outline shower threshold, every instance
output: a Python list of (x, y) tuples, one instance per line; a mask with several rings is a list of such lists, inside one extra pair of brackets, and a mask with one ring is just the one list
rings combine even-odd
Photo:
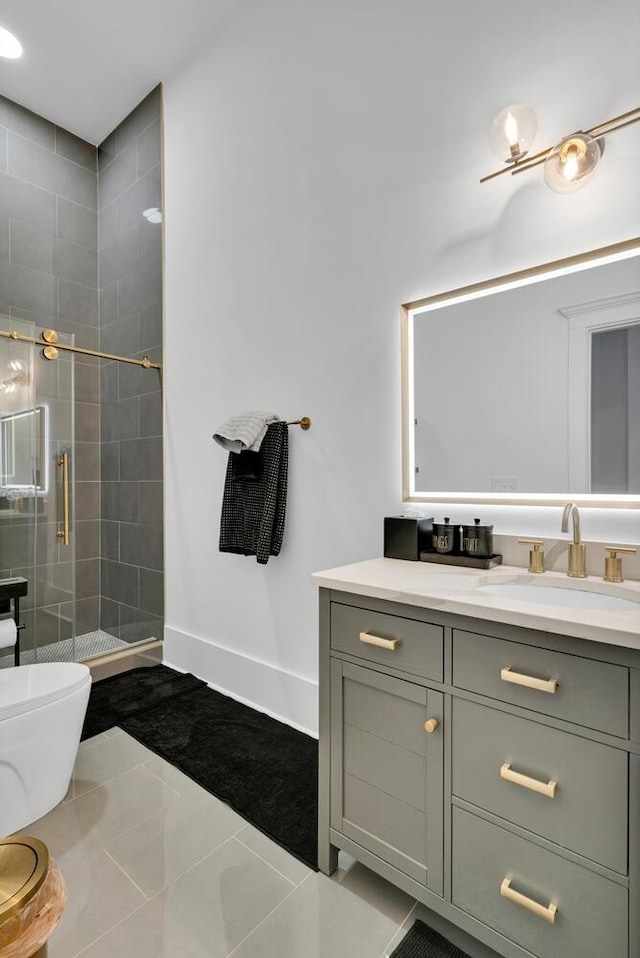
[[(74, 653), (74, 639), (67, 639), (42, 646), (37, 649), (26, 649), (21, 652), (21, 665), (46, 662), (81, 661), (112, 652), (132, 648), (131, 644), (117, 638), (101, 630), (97, 630), (75, 637), (75, 657)], [(14, 663), (13, 650), (7, 655), (0, 656), (0, 669), (12, 667)]]

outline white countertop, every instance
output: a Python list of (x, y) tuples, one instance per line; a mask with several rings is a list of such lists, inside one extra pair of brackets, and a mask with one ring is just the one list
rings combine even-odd
[[(316, 586), (492, 621), (567, 635), (627, 648), (640, 649), (640, 581), (626, 581), (621, 584), (604, 583), (601, 578), (590, 576), (585, 579), (575, 579), (558, 572), (546, 572), (540, 575), (529, 574), (526, 569), (513, 566), (500, 566), (488, 571), (430, 563), (383, 558), (370, 560), (314, 573), (311, 579)], [(534, 601), (485, 594), (477, 591), (478, 585), (507, 583), (515, 580), (537, 586), (557, 586), (600, 593), (638, 601), (638, 609), (622, 610), (605, 610), (578, 608), (563, 605), (561, 592), (556, 605), (541, 605)]]

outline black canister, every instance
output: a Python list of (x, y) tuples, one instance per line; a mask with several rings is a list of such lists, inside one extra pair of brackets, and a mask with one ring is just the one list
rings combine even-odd
[(443, 554), (448, 554), (457, 552), (459, 548), (459, 524), (452, 524), (449, 517), (445, 517), (443, 523), (433, 523), (433, 545), (436, 552)]
[(484, 558), (490, 558), (493, 554), (493, 525), (481, 525), (481, 518), (474, 518), (474, 525), (462, 525), (462, 551), (466, 555)]

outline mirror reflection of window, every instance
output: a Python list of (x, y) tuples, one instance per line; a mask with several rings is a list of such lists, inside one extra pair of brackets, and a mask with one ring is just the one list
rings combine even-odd
[(591, 493), (640, 494), (640, 323), (628, 326), (596, 332), (592, 335), (591, 354)]

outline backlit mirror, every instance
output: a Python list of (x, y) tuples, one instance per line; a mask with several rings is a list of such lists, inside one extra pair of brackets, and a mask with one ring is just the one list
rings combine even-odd
[(47, 491), (47, 424), (46, 407), (39, 406), (31, 409), (6, 415), (0, 418), (0, 494), (5, 495), (12, 490), (19, 491), (34, 489), (39, 494)]
[(570, 498), (588, 504), (640, 506), (640, 239), (435, 296), (403, 306), (404, 498), (412, 500), (550, 504)]

